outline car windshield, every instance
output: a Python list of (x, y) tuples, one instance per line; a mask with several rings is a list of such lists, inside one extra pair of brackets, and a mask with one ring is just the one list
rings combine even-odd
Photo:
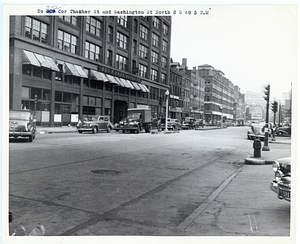
[(90, 121), (97, 121), (98, 119), (98, 117), (89, 117), (85, 120)]
[(10, 119), (19, 120), (29, 120), (30, 116), (30, 113), (29, 112), (15, 111), (10, 111), (9, 113), (9, 117)]

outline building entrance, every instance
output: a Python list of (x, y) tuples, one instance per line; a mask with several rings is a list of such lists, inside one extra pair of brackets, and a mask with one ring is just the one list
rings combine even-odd
[(127, 116), (127, 112), (128, 106), (127, 102), (123, 101), (117, 100), (114, 102), (114, 114), (113, 123), (117, 123), (121, 120)]

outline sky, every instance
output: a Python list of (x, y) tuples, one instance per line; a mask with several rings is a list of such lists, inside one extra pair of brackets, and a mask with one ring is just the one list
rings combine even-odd
[[(247, 91), (260, 92), (262, 84), (270, 84), (271, 90), (270, 99), (275, 98), (282, 99), (282, 93), (290, 90), (292, 82), (296, 83), (297, 59), (297, 47), (296, 43), (297, 33), (297, 19), (295, 6), (289, 5), (210, 5), (212, 6), (197, 6), (194, 10), (209, 10), (209, 15), (173, 15), (172, 19), (171, 48), (171, 57), (173, 61), (182, 63), (182, 58), (187, 58), (187, 65), (189, 69), (204, 64), (209, 64), (215, 68), (222, 71), (225, 75), (234, 85), (239, 85), (243, 94)], [(189, 9), (193, 9), (190, 5)]]

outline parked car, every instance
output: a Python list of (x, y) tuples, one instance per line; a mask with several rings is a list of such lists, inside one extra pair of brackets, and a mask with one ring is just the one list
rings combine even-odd
[(110, 121), (110, 117), (108, 116), (99, 115), (95, 115), (93, 116), (87, 116), (83, 121), (79, 121), (77, 125), (77, 129), (79, 133), (86, 132), (84, 131), (89, 131), (93, 133), (95, 133), (99, 131), (106, 131), (109, 133), (114, 127), (114, 126)]
[(31, 142), (32, 142), (36, 135), (36, 120), (33, 115), (29, 110), (13, 110), (9, 111), (9, 137), (15, 137), (13, 138), (23, 137), (28, 137), (30, 143)]
[(291, 135), (291, 126), (287, 126), (289, 127), (276, 127), (275, 134), (276, 136), (283, 137), (290, 137)]
[[(247, 137), (249, 140), (253, 140), (257, 138), (263, 141), (265, 137), (265, 131), (264, 133), (265, 127), (265, 123), (252, 123), (251, 127), (247, 132)], [(269, 137), (271, 137), (271, 130), (269, 130)]]
[[(181, 125), (179, 121), (180, 120), (174, 119), (172, 119), (168, 118), (167, 122), (168, 130), (180, 129)], [(165, 118), (160, 118), (160, 122), (161, 130), (165, 130), (165, 122), (166, 124)]]
[(188, 125), (188, 129), (194, 129), (195, 125), (195, 120), (196, 122), (195, 118), (191, 117), (184, 117), (183, 120), (184, 126)]
[(195, 122), (195, 128), (197, 128), (207, 126), (207, 122), (206, 124), (205, 120), (201, 119), (196, 119)]
[(272, 168), (275, 173), (275, 178), (270, 184), (270, 189), (274, 192), (276, 193), (278, 198), (283, 200), (290, 201), (291, 197), (291, 159), (292, 158), (288, 157), (286, 158), (276, 159), (272, 166)]

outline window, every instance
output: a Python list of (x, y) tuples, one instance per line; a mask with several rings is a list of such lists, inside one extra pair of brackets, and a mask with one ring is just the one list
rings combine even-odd
[(113, 52), (111, 50), (107, 50), (107, 64), (111, 66), (112, 66), (112, 56)]
[(146, 40), (148, 40), (148, 30), (145, 26), (141, 25), (140, 30), (140, 37)]
[(158, 88), (150, 87), (150, 94), (149, 98), (153, 100), (159, 100), (159, 89)]
[(164, 40), (163, 39), (162, 50), (166, 52), (167, 52), (168, 48), (168, 43)]
[(137, 41), (135, 40), (133, 40), (133, 53), (136, 54), (137, 54)]
[(165, 84), (167, 83), (166, 74), (162, 73), (161, 74), (161, 82)]
[(78, 21), (78, 17), (76, 16), (59, 16), (60, 19), (61, 17), (61, 19), (74, 25), (77, 26)]
[(147, 71), (147, 67), (141, 64), (139, 64), (139, 76), (144, 77), (146, 77)]
[(42, 22), (27, 16), (26, 15), (25, 24), (25, 36), (33, 40), (41, 42), (47, 44), (48, 42), (48, 25)]
[(102, 22), (98, 20), (95, 18), (88, 16), (87, 15), (86, 24), (86, 31), (97, 36), (102, 37)]
[(116, 57), (116, 68), (126, 71), (127, 71), (127, 64), (128, 60), (127, 58), (117, 54)]
[(158, 75), (158, 71), (153, 69), (151, 69), (150, 79), (154, 81), (157, 81)]
[(134, 19), (134, 29), (133, 27), (134, 33), (139, 33), (137, 32), (138, 30), (138, 23), (137, 19)]
[(77, 54), (77, 37), (73, 36), (74, 35), (69, 34), (66, 32), (59, 30), (58, 31), (58, 48), (71, 53)]
[(162, 60), (162, 66), (163, 68), (167, 68), (167, 58), (166, 57), (162, 57), (161, 62)]
[(154, 33), (152, 33), (152, 45), (158, 47), (159, 45), (159, 36)]
[(128, 19), (127, 18), (129, 17), (125, 16), (117, 16), (117, 20), (118, 24), (120, 24), (122, 26), (127, 28), (128, 26)]
[(169, 27), (165, 24), (163, 24), (163, 33), (166, 35), (170, 34), (169, 33)]
[(100, 55), (101, 47), (91, 43), (87, 42), (86, 41), (85, 50), (85, 57), (92, 60), (97, 61), (101, 62), (100, 61)]
[(153, 17), (153, 26), (158, 29), (160, 28), (160, 19), (156, 17)]
[(108, 38), (109, 42), (113, 43), (113, 27), (109, 26), (108, 29)]
[(127, 36), (126, 36), (119, 32), (117, 32), (117, 46), (118, 46), (122, 48), (127, 50), (128, 39)]
[(155, 51), (151, 51), (151, 62), (154, 63), (158, 64), (158, 53), (154, 52)]
[(141, 44), (139, 46), (139, 57), (147, 59), (148, 48), (145, 46)]

